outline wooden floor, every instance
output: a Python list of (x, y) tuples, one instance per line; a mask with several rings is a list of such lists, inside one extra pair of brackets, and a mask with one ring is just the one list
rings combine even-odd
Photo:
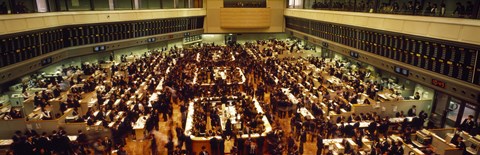
[[(174, 136), (174, 140), (175, 146), (177, 145), (176, 138), (175, 128), (177, 123), (181, 125), (181, 117), (180, 108), (179, 104), (183, 104), (181, 101), (177, 102), (174, 101), (173, 110), (173, 117), (169, 119), (165, 122), (160, 114), (159, 130), (158, 132), (154, 132), (157, 143), (157, 148), (158, 155), (166, 155), (167, 151), (164, 146), (167, 141), (167, 136), (170, 129)], [(126, 148), (128, 155), (152, 155), (151, 140), (132, 140), (131, 138), (127, 138), (127, 143)], [(308, 155), (315, 155), (317, 150), (316, 143), (316, 138), (312, 141), (310, 136), (308, 136), (307, 141), (304, 145), (304, 150), (303, 154)], [(272, 124), (275, 125), (279, 125), (285, 133), (291, 133), (290, 121), (289, 117), (283, 119), (279, 119)], [(233, 139), (231, 141), (225, 140), (225, 152), (227, 155), (234, 144)], [(310, 55), (315, 53), (304, 53), (300, 54), (288, 54), (280, 55), (279, 58), (285, 57), (285, 55), (290, 55), (287, 57), (292, 57), (305, 56)], [(297, 146), (299, 143), (297, 140)], [(185, 146), (181, 149), (185, 149)], [(285, 151), (284, 154), (288, 154)]]

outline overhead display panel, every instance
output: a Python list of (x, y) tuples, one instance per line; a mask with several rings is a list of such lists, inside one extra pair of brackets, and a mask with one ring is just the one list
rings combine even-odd
[(365, 51), (381, 56), (409, 64), (416, 67), (428, 70), (467, 82), (478, 84), (479, 79), (478, 67), (479, 51), (480, 47), (473, 45), (468, 45), (441, 40), (416, 36), (412, 36), (391, 32), (387, 32), (330, 23), (327, 22), (313, 21), (297, 18), (287, 17), (287, 28), (293, 29), (335, 42), (339, 43)]

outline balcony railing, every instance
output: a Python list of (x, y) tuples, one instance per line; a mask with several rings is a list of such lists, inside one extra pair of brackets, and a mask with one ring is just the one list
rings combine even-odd
[(30, 13), (53, 12), (78, 11), (95, 11), (118, 10), (128, 10), (151, 9), (164, 9), (187, 8), (203, 8), (203, 0), (0, 0), (0, 15), (5, 14), (19, 14)]

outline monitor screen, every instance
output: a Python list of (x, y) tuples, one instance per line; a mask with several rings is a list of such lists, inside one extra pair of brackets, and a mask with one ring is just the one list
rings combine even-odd
[(409, 74), (409, 70), (403, 69), (402, 72), (403, 75), (408, 75)]
[(98, 47), (94, 47), (94, 51), (96, 52), (100, 51), (100, 48)]
[(102, 51), (105, 50), (105, 46), (100, 46), (100, 50)]
[(417, 136), (417, 141), (422, 144), (424, 144), (424, 142), (425, 142), (423, 138), (419, 136)]
[(402, 69), (399, 67), (395, 67), (395, 72), (398, 73), (402, 73)]

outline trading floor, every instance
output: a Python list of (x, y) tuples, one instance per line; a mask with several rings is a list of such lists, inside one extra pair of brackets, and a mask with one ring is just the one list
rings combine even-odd
[(62, 63), (54, 64), (40, 72), (26, 76), (17, 87), (12, 87), (11, 94), (18, 88), (23, 108), (12, 105), (2, 106), (2, 123), (10, 127), (11, 132), (0, 140), (0, 144), (7, 154), (187, 154), (345, 154), (450, 154), (462, 154), (463, 150), (457, 148), (467, 144), (472, 150), (476, 141), (465, 141), (470, 135), (476, 134), (479, 128), (468, 124), (475, 121), (469, 117), (460, 128), (439, 128), (430, 120), (433, 90), (399, 76), (329, 51), (323, 51), (298, 39), (291, 38), (277, 39), (271, 38), (263, 40), (246, 40), (242, 42), (228, 42), (224, 44), (212, 42), (199, 42), (181, 47), (177, 45), (136, 52), (113, 53), (78, 63)]

